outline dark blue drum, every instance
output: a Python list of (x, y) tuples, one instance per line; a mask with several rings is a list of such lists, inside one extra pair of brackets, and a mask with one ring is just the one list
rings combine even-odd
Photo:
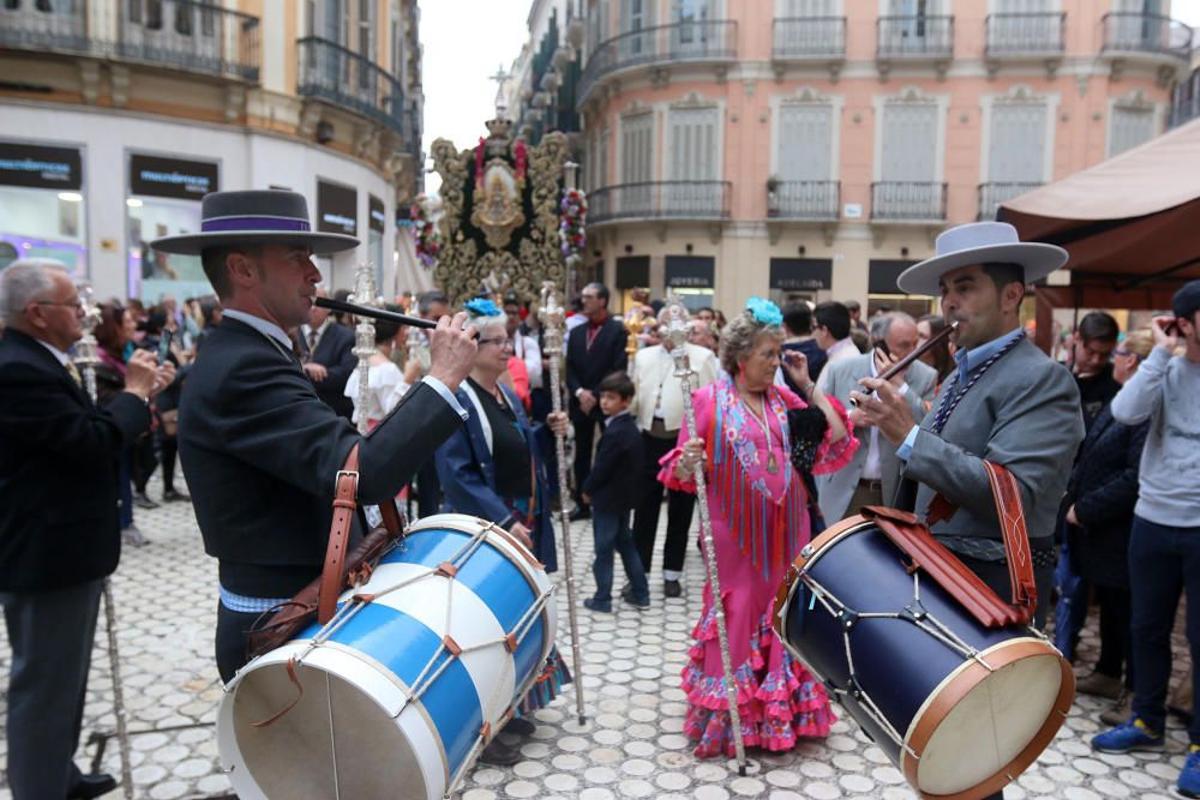
[(873, 522), (854, 516), (828, 529), (802, 551), (779, 590), (773, 627), (789, 650), (821, 678), (835, 698), (893, 761), (922, 797), (967, 800), (989, 796), (1019, 775), (1044, 750), (1064, 720), (1075, 691), (1071, 667), (1045, 639), (1028, 627), (985, 628), (951, 595), (919, 570), (910, 570), (907, 558)]

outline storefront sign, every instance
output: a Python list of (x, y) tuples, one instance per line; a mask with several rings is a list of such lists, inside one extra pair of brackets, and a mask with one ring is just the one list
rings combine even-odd
[(207, 193), (219, 191), (219, 164), (211, 162), (190, 161), (131, 153), (129, 161), (129, 190), (132, 195), (150, 196), (200, 201)]
[(785, 291), (811, 291), (831, 289), (832, 273), (832, 259), (771, 258), (770, 262), (769, 277), (769, 285), (771, 289)]
[(369, 194), (368, 199), (369, 216), (368, 220), (370, 230), (380, 233), (385, 232), (386, 212), (384, 203), (381, 199)]
[(81, 152), (77, 149), (31, 145), (0, 141), (0, 185), (34, 188), (43, 188), (63, 191), (81, 189), (82, 183)]
[(325, 232), (357, 236), (357, 193), (354, 189), (318, 180), (317, 185), (317, 200), (318, 230)]
[(665, 283), (668, 288), (692, 288), (709, 289), (714, 288), (715, 258), (700, 256), (673, 256), (667, 255), (665, 259)]
[(869, 294), (905, 294), (899, 287), (897, 281), (900, 274), (915, 262), (906, 260), (869, 260), (868, 289)]
[(649, 255), (618, 257), (616, 261), (616, 289), (627, 289), (649, 287), (650, 259)]

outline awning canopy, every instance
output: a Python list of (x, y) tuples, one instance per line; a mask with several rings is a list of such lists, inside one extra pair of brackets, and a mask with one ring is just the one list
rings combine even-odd
[(1008, 201), (1001, 206), (998, 218), (1016, 225), (1022, 239), (1053, 243), (1068, 249), (1071, 286), (1039, 288), (1039, 295), (1057, 306), (1073, 306), (1152, 309), (1169, 307), (1171, 294), (1185, 281), (1200, 277), (1200, 119), (1092, 167)]

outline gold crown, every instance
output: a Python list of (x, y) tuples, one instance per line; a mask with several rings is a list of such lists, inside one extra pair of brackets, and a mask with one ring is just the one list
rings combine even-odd
[(509, 136), (509, 132), (513, 124), (511, 120), (500, 118), (496, 118), (486, 122), (485, 124), (490, 134), (489, 138), (500, 139), (507, 139)]

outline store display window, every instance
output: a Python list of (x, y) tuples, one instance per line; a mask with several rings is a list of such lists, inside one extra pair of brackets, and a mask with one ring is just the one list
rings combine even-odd
[(0, 270), (21, 257), (44, 257), (60, 261), (78, 278), (86, 278), (88, 274), (86, 238), (86, 205), (84, 201), (81, 150), (77, 148), (46, 146), (0, 140)]

